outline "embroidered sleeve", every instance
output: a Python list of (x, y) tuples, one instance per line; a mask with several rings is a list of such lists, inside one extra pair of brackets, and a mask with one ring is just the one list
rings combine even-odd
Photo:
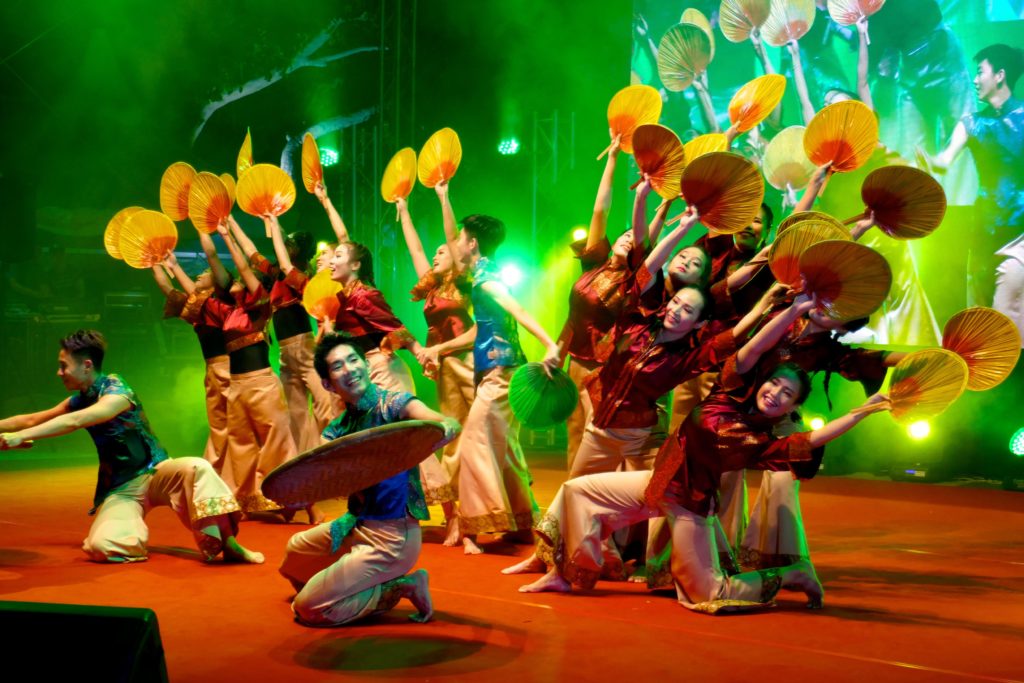
[(204, 318), (210, 318), (215, 325), (221, 325), (226, 314), (222, 315), (223, 311), (213, 304), (220, 304), (226, 308), (226, 304), (215, 299), (210, 300), (213, 293), (212, 288), (202, 290), (196, 290), (189, 296), (184, 304), (180, 317), (187, 322), (194, 325), (204, 322)]
[(294, 291), (297, 295), (301, 297), (310, 278), (302, 270), (293, 267), (286, 275), (283, 282)]
[(187, 302), (189, 298), (187, 294), (178, 290), (172, 290), (167, 294), (163, 312), (163, 318), (167, 319), (181, 316)]
[(408, 404), (417, 398), (413, 394), (401, 391), (397, 392), (385, 391), (381, 391), (382, 397), (381, 401), (382, 405), (382, 413), (385, 423), (399, 422), (402, 418), (402, 414)]
[(276, 266), (269, 261), (258, 252), (254, 252), (250, 257), (250, 266), (264, 276), (275, 276)]
[(136, 404), (133, 392), (120, 376), (115, 374), (111, 374), (106, 376), (102, 386), (99, 389), (98, 397), (109, 396), (124, 396), (132, 405)]

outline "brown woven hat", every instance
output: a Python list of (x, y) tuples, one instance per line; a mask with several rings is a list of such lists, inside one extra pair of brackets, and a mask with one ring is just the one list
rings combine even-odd
[(348, 496), (416, 466), (428, 457), (433, 457), (433, 451), (442, 439), (444, 431), (439, 422), (410, 420), (368, 429), (344, 436), (310, 450), (274, 469), (264, 480), (261, 487), (263, 495), (281, 504), (289, 506), (304, 506), (327, 499)]

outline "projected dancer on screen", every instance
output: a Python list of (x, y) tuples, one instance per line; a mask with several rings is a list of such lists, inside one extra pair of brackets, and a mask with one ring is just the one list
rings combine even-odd
[(1024, 177), (1018, 167), (1024, 151), (1024, 102), (1014, 97), (1012, 90), (1024, 66), (1024, 56), (1020, 50), (1003, 44), (993, 44), (974, 55), (977, 71), (974, 81), (979, 99), (987, 106), (979, 112), (965, 116), (955, 127), (950, 143), (939, 155), (928, 160), (936, 171), (944, 171), (965, 147), (970, 148), (978, 169), (979, 189), (976, 205), (981, 225), (973, 231), (968, 270), (970, 304), (975, 305), (991, 305), (1011, 318), (1024, 336), (1024, 202)]
[(236, 538), (241, 510), (230, 490), (205, 459), (193, 457), (170, 459), (152, 431), (137, 395), (119, 375), (101, 372), (107, 344), (102, 334), (93, 330), (80, 330), (60, 340), (58, 376), (69, 390), (77, 392), (50, 409), (0, 420), (0, 450), (29, 447), (34, 440), (60, 436), (85, 427), (95, 443), (100, 463), (92, 513), (96, 517), (82, 547), (91, 560), (99, 562), (131, 562), (147, 560), (148, 529), (143, 518), (154, 507), (169, 506), (192, 533), (203, 556), (209, 562), (221, 554), (226, 562), (263, 563), (263, 555), (241, 547)]

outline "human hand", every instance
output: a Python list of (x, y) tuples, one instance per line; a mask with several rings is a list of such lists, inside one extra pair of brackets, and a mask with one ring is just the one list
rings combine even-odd
[(855, 241), (859, 240), (869, 229), (877, 225), (875, 217), (874, 211), (868, 211), (867, 216), (857, 222), (850, 232), (851, 237)]
[(314, 187), (314, 194), (321, 203), (325, 202), (328, 198), (327, 190), (325, 186), (322, 182), (318, 182)]

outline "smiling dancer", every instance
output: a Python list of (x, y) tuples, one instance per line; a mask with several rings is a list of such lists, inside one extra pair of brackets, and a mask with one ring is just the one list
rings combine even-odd
[[(432, 619), (433, 611), (426, 570), (406, 574), (415, 566), (422, 545), (419, 521), (430, 518), (416, 467), (395, 475), (348, 497), (348, 512), (336, 520), (295, 535), (289, 540), (280, 571), (298, 591), (292, 605), (297, 621), (310, 626), (330, 626), (348, 623), (372, 614), (388, 611), (403, 597), (409, 599), (419, 611), (410, 618), (421, 623)], [(460, 430), (457, 421), (431, 410), (409, 393), (381, 388), (370, 382), (370, 369), (356, 341), (346, 334), (329, 334), (318, 344), (314, 363), (326, 387), (339, 396), (346, 410), (323, 431), (323, 443), (360, 431), (403, 420), (432, 420), (442, 422), (447, 441)]]
[(206, 562), (221, 555), (226, 562), (263, 563), (263, 555), (243, 548), (236, 540), (240, 508), (230, 490), (205, 459), (193, 457), (170, 459), (153, 433), (137, 395), (119, 375), (102, 372), (107, 343), (102, 334), (94, 330), (80, 330), (61, 339), (57, 373), (65, 388), (76, 393), (48, 410), (0, 420), (0, 450), (29, 447), (34, 440), (59, 436), (85, 428), (93, 439), (100, 462), (94, 500), (94, 520), (82, 549), (95, 562), (133, 562), (147, 560), (148, 528), (143, 519), (153, 507), (170, 506), (184, 526), (191, 531)]

